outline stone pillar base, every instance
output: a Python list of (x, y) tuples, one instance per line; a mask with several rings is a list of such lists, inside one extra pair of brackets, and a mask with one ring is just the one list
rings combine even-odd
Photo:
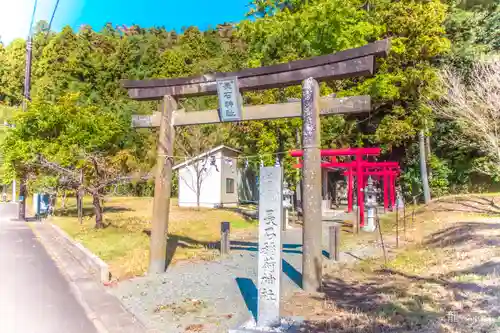
[(255, 320), (251, 319), (235, 329), (230, 329), (227, 333), (252, 333), (267, 332), (271, 333), (275, 332), (286, 333), (298, 333), (301, 325), (303, 322), (303, 318), (297, 317), (291, 317), (289, 318), (282, 318), (280, 323), (275, 326), (271, 327), (258, 327)]

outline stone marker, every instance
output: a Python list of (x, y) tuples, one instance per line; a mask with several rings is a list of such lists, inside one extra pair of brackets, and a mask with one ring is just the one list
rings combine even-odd
[(260, 174), (259, 199), (259, 245), (258, 268), (258, 313), (257, 320), (258, 326), (264, 327), (274, 325), (279, 322), (280, 308), (281, 242), (281, 229), (283, 209), (282, 170), (279, 166), (277, 167), (260, 167)]
[(229, 330), (230, 333), (259, 332), (294, 332), (297, 327), (298, 320), (289, 319), (280, 317), (281, 275), (282, 270), (281, 257), (281, 237), (283, 218), (283, 171), (280, 166), (266, 167), (260, 167), (259, 186), (259, 245), (258, 268), (258, 291), (257, 322), (251, 320), (237, 329)]

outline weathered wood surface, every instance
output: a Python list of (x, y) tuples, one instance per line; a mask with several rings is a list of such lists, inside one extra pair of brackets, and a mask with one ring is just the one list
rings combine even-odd
[(189, 77), (165, 79), (137, 80), (126, 80), (122, 81), (123, 86), (128, 89), (132, 88), (163, 87), (181, 85), (188, 85), (212, 82), (218, 78), (222, 78), (235, 76), (241, 79), (247, 77), (279, 73), (289, 71), (297, 70), (325, 65), (363, 57), (370, 55), (378, 57), (386, 57), (390, 47), (390, 41), (387, 39), (378, 41), (356, 48), (342, 51), (332, 54), (305, 59), (263, 67), (245, 69), (239, 72), (217, 73), (211, 73), (194, 77)]
[(149, 267), (148, 272), (151, 274), (165, 273), (167, 253), (167, 239), (171, 192), (172, 176), (173, 158), (166, 158), (173, 155), (174, 142), (175, 134), (171, 119), (173, 112), (177, 107), (177, 102), (170, 96), (165, 96), (163, 102), (160, 106), (160, 125), (157, 149), (157, 160), (155, 176), (155, 185), (153, 207), (153, 214), (151, 223), (150, 250)]
[[(301, 102), (290, 102), (286, 103), (244, 106), (242, 120), (243, 121), (302, 117)], [(371, 99), (369, 95), (338, 98), (327, 96), (320, 98), (320, 115), (346, 114), (351, 114), (367, 112), (371, 111)], [(182, 126), (200, 124), (210, 124), (223, 122), (220, 118), (217, 110), (192, 111), (187, 112), (183, 109), (179, 110), (175, 110), (173, 116), (173, 122), (174, 126)], [(132, 127), (137, 128), (148, 128), (160, 126), (161, 112), (155, 112), (151, 115), (132, 116)]]
[(221, 234), (220, 247), (220, 251), (221, 255), (228, 255), (230, 252), (230, 222), (221, 222)]
[[(307, 78), (312, 77), (319, 81), (332, 80), (336, 80), (353, 77), (373, 75), (375, 64), (375, 55), (370, 55), (359, 58), (329, 64), (277, 73), (243, 77), (238, 80), (240, 91), (250, 91), (282, 87), (299, 84)], [(136, 100), (156, 100), (161, 99), (166, 95), (177, 97), (212, 95), (217, 94), (217, 86), (216, 81), (211, 81), (200, 83), (189, 83), (181, 85), (171, 86), (157, 86), (129, 88), (129, 97)]]
[[(246, 106), (243, 108), (242, 121), (272, 119), (302, 117), (301, 102), (291, 102), (287, 103), (260, 105)], [(349, 114), (367, 112), (371, 110), (371, 101), (370, 96), (355, 96), (342, 98), (323, 97), (320, 101), (320, 105), (321, 115), (344, 114)], [(208, 124), (221, 122), (219, 115), (217, 110), (199, 111), (186, 112), (183, 110), (178, 110), (174, 112), (174, 126), (180, 126), (198, 124)]]
[(341, 230), (340, 225), (336, 224), (337, 225), (330, 226), (329, 229), (329, 259), (335, 261), (339, 261), (339, 257), (340, 251), (339, 252), (340, 244), (340, 234)]

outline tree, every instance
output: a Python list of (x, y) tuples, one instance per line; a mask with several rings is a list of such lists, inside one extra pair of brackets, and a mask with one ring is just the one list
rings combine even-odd
[[(147, 176), (134, 175), (135, 172), (139, 172), (142, 166), (140, 159), (145, 157), (133, 144), (134, 131), (130, 128), (130, 118), (118, 113), (115, 109), (91, 106), (79, 103), (77, 94), (68, 94), (54, 103), (36, 99), (30, 105), (28, 111), (16, 114), (14, 118), (15, 127), (9, 130), (1, 148), (4, 156), (4, 166), (11, 177), (21, 168), (28, 173), (39, 177), (48, 176), (65, 177), (74, 189), (81, 187), (92, 196), (96, 221), (96, 228), (104, 227), (100, 200), (110, 185), (120, 182), (129, 182), (135, 178), (147, 178)], [(80, 170), (83, 170), (85, 180), (83, 184), (80, 179)]]
[[(118, 27), (108, 24), (99, 32), (86, 25), (76, 30), (66, 27), (59, 32), (45, 33), (42, 22), (34, 38), (33, 53), (32, 97), (61, 107), (60, 100), (73, 93), (78, 93), (78, 107), (91, 105), (101, 111), (112, 109), (117, 119), (128, 119), (129, 113), (148, 114), (155, 106), (155, 102), (133, 102), (120, 85), (120, 80), (201, 75), (210, 72), (231, 72), (242, 68), (262, 66), (336, 52), (385, 38), (392, 38), (392, 47), (388, 58), (377, 60), (377, 73), (372, 77), (321, 83), (321, 95), (336, 93), (338, 97), (367, 94), (372, 97), (373, 111), (368, 115), (322, 117), (322, 146), (329, 147), (374, 145), (383, 147), (386, 154), (411, 166), (411, 154), (417, 132), (427, 124), (433, 135), (434, 152), (454, 170), (451, 177), (469, 172), (463, 160), (472, 161), (478, 153), (476, 148), (464, 149), (453, 145), (456, 141), (445, 135), (449, 132), (458, 133), (455, 125), (444, 128), (446, 124), (434, 123), (433, 114), (426, 101), (439, 97), (438, 69), (444, 63), (458, 67), (467, 72), (477, 56), (500, 49), (500, 8), (498, 0), (403, 0), (399, 1), (381, 0), (252, 0), (253, 9), (249, 14), (254, 19), (202, 31), (195, 27), (188, 27), (179, 33), (162, 28)], [(227, 124), (217, 127), (223, 142), (241, 149), (245, 155), (259, 156), (249, 161), (249, 167), (258, 167), (261, 158), (267, 164), (275, 163), (272, 154), (298, 147), (294, 136), (301, 127), (300, 119)], [(82, 170), (84, 163), (86, 173), (96, 173), (88, 156), (104, 159), (106, 164), (125, 147), (142, 170), (149, 170), (155, 163), (155, 137), (150, 130), (142, 129), (125, 135), (119, 148), (83, 149), (75, 160), (49, 160), (75, 171)], [(25, 42), (19, 39), (6, 46), (0, 45), (0, 103), (10, 106), (19, 106), (22, 100), (25, 47)], [(279, 103), (301, 96), (301, 88), (297, 86), (284, 89), (273, 89), (260, 92), (243, 92), (245, 104)], [(179, 103), (187, 111), (217, 108), (216, 97), (180, 98)], [(285, 156), (285, 174), (290, 184), (295, 174)], [(32, 174), (40, 173), (34, 164)], [(178, 149), (178, 155), (187, 155)]]
[(441, 71), (441, 83), (446, 91), (440, 104), (434, 104), (438, 115), (448, 118), (456, 122), (464, 133), (473, 141), (485, 156), (477, 160), (475, 170), (500, 180), (500, 75), (500, 58), (477, 63), (473, 68), (470, 76), (467, 80), (455, 70), (448, 68)]
[[(382, 147), (387, 155), (392, 154), (391, 158), (405, 161), (406, 152), (415, 141), (417, 132), (424, 127), (425, 123), (432, 124), (432, 112), (426, 103), (427, 99), (436, 99), (438, 81), (436, 60), (448, 52), (451, 44), (445, 35), (444, 23), (448, 7), (440, 1), (388, 1), (364, 1), (318, 0), (302, 1), (264, 0), (253, 2), (256, 10), (261, 13), (257, 19), (240, 22), (238, 34), (247, 44), (249, 52), (248, 67), (255, 67), (332, 53), (360, 46), (379, 39), (390, 38), (392, 45), (388, 58), (377, 60), (377, 73), (371, 77), (321, 83), (321, 95), (328, 95), (334, 93), (339, 97), (367, 94), (371, 96), (373, 108), (369, 116), (364, 115), (323, 118), (322, 123), (322, 143), (323, 147), (376, 145)], [(280, 121), (252, 122), (243, 126), (245, 133), (233, 131), (249, 149), (244, 151), (253, 155), (276, 151), (276, 135), (273, 131), (273, 126), (280, 127), (282, 136), (287, 144), (294, 144), (293, 137), (301, 125), (300, 121), (294, 123)], [(300, 87), (292, 87), (285, 89), (275, 89), (260, 93), (245, 93), (245, 103), (254, 104), (284, 102), (290, 97), (301, 97)]]
[(22, 39), (16, 39), (6, 47), (0, 47), (0, 100), (10, 106), (20, 105), (22, 101), (25, 60), (26, 44)]
[(182, 153), (185, 159), (186, 165), (185, 170), (188, 175), (184, 176), (179, 176), (179, 181), (182, 181), (189, 189), (195, 193), (196, 197), (197, 208), (200, 209), (200, 197), (202, 188), (205, 180), (215, 172), (221, 172), (217, 168), (217, 164), (214, 156), (206, 153), (220, 143), (221, 139), (220, 135), (214, 126), (190, 126), (181, 129), (177, 136), (176, 147), (178, 152)]
[(476, 59), (481, 56), (490, 52), (500, 49), (500, 37), (498, 33), (500, 26), (500, 1), (496, 0), (476, 1), (463, 1), (449, 0), (448, 14), (445, 23), (446, 33), (451, 42), (452, 42), (450, 52), (439, 60), (445, 64), (452, 66), (466, 75), (470, 72)]

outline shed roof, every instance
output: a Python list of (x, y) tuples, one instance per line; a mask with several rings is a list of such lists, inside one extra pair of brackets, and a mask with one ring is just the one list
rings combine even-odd
[(237, 153), (241, 155), (241, 151), (238, 150), (224, 145), (220, 145), (210, 150), (191, 158), (190, 159), (178, 164), (173, 167), (173, 171), (188, 165), (197, 160), (203, 158), (208, 155), (210, 155), (219, 151), (223, 149), (227, 149)]

